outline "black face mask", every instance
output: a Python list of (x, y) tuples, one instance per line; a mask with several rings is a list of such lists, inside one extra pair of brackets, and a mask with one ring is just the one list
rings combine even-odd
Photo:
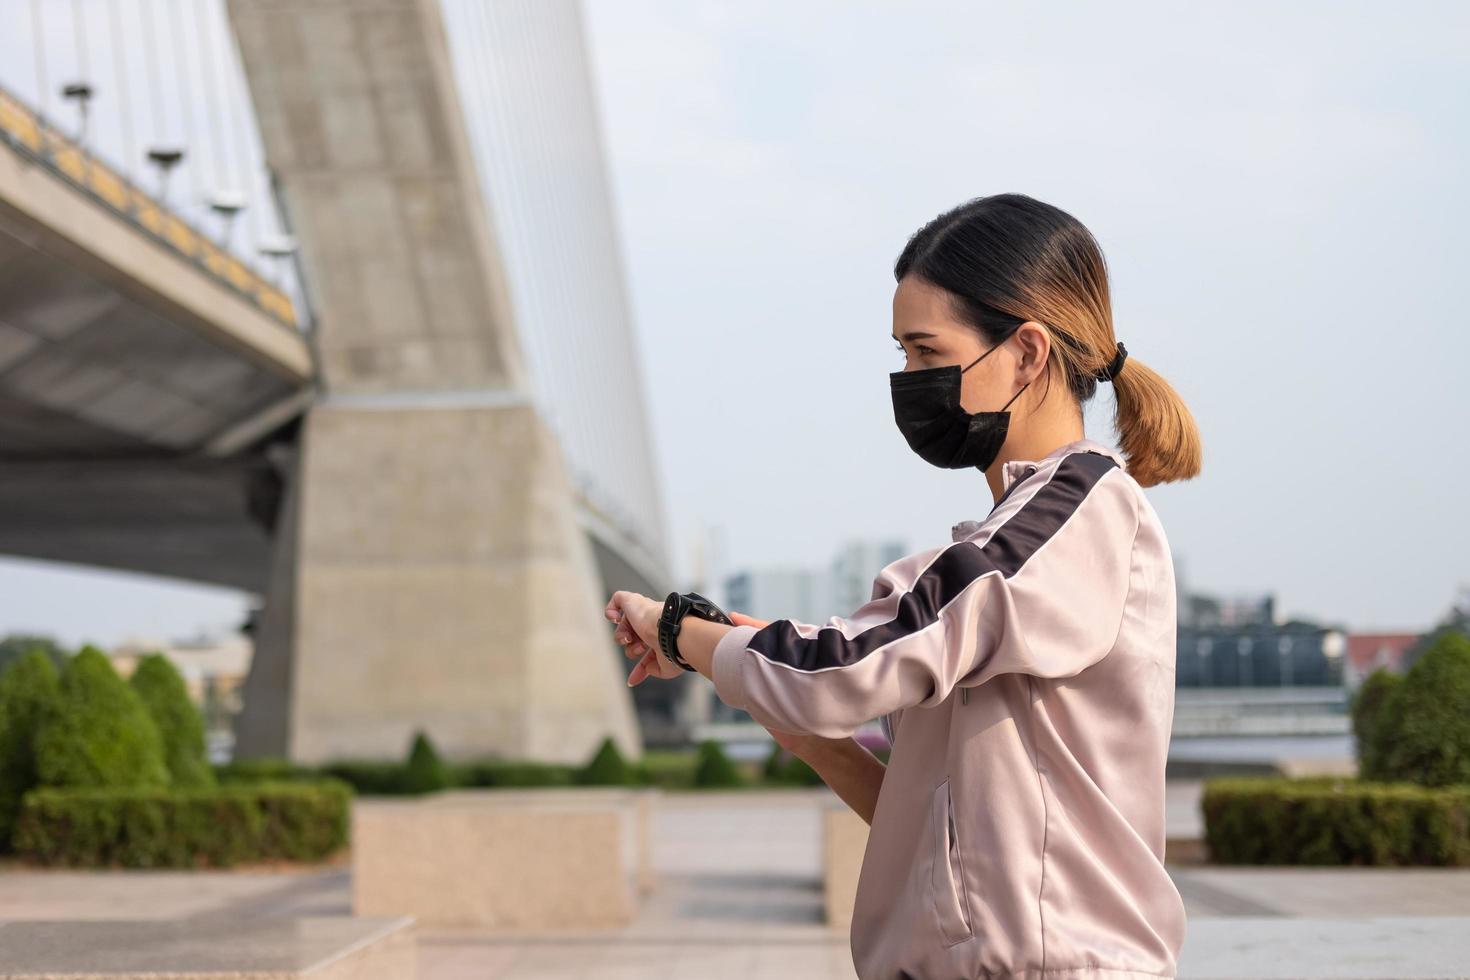
[(967, 413), (960, 404), (962, 374), (996, 349), (997, 344), (963, 369), (956, 365), (889, 373), (895, 420), (911, 449), (926, 461), (938, 467), (955, 469), (974, 466), (984, 471), (994, 461), (1006, 439), (1010, 414), (1006, 409), (1030, 384), (1024, 385), (1000, 411)]

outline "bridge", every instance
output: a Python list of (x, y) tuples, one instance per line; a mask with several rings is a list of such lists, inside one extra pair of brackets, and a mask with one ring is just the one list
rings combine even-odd
[[(107, 24), (101, 5), (71, 5), (74, 74), (110, 62), (118, 90), (154, 107), (116, 128), (131, 135), (111, 151), (86, 123), (104, 105), (102, 81), (76, 74), (60, 92), (80, 104), (80, 125), (64, 126), (45, 111), (61, 51), (44, 23), (33, 24), (37, 82), (0, 74), (0, 554), (125, 569), (243, 589), (262, 598), (236, 754), (285, 756), (301, 761), (400, 755), (415, 730), (427, 730), (447, 753), (581, 761), (605, 735), (636, 754), (643, 738), (601, 607), (614, 588), (659, 594), (670, 587), (664, 530), (578, 9), (572, 0), (479, 4), (456, 0), (396, 0), (368, 5), (297, 0), (213, 0), (173, 11), (174, 25)], [(245, 120), (233, 146), (259, 152), (233, 169), (248, 198), (203, 197), (207, 160), (229, 160), (199, 118)], [(636, 688), (645, 729), (673, 724), (684, 685)], [(187, 92), (171, 131), (151, 79), (164, 92)], [(155, 169), (156, 189), (141, 188), (139, 144)], [(242, 248), (234, 215), (252, 209), (255, 227)], [(173, 35), (209, 50), (162, 50), (157, 38)], [(181, 203), (167, 191), (187, 177), (197, 193)], [(60, 5), (33, 6), (33, 16), (67, 17)], [(207, 203), (220, 229), (211, 234), (199, 213)], [(182, 131), (204, 144), (174, 150)]]

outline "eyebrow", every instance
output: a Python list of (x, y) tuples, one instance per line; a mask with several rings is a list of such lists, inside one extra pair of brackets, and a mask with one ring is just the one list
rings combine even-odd
[[(912, 331), (907, 333), (902, 337), (902, 341), (911, 341), (917, 339), (935, 338), (937, 335), (931, 333)], [(896, 335), (891, 339), (900, 340)]]

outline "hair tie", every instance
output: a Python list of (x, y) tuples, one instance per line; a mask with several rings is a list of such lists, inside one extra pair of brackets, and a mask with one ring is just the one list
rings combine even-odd
[(1116, 344), (1116, 353), (1113, 359), (1107, 367), (1094, 375), (1098, 381), (1113, 381), (1121, 371), (1128, 352), (1121, 341)]

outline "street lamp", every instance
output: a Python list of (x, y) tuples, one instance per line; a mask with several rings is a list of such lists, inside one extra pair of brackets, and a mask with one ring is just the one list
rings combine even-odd
[(275, 285), (281, 288), (283, 277), (282, 273), (286, 261), (292, 258), (298, 250), (297, 244), (293, 238), (284, 235), (270, 238), (260, 243), (257, 247), (258, 253), (271, 259), (274, 265), (275, 279)]
[(185, 151), (179, 148), (165, 147), (157, 147), (147, 151), (147, 158), (151, 164), (158, 168), (159, 176), (159, 187), (158, 194), (160, 202), (167, 204), (167, 188), (169, 175), (172, 170), (181, 163), (185, 155)]
[(209, 206), (222, 220), (220, 239), (220, 246), (226, 250), (231, 249), (233, 224), (237, 215), (248, 205), (244, 195), (237, 191), (225, 190), (216, 192), (209, 202)]
[(85, 150), (88, 132), (89, 104), (94, 92), (92, 86), (85, 82), (76, 82), (65, 85), (61, 91), (63, 98), (77, 103), (80, 119), (77, 140), (78, 144)]

